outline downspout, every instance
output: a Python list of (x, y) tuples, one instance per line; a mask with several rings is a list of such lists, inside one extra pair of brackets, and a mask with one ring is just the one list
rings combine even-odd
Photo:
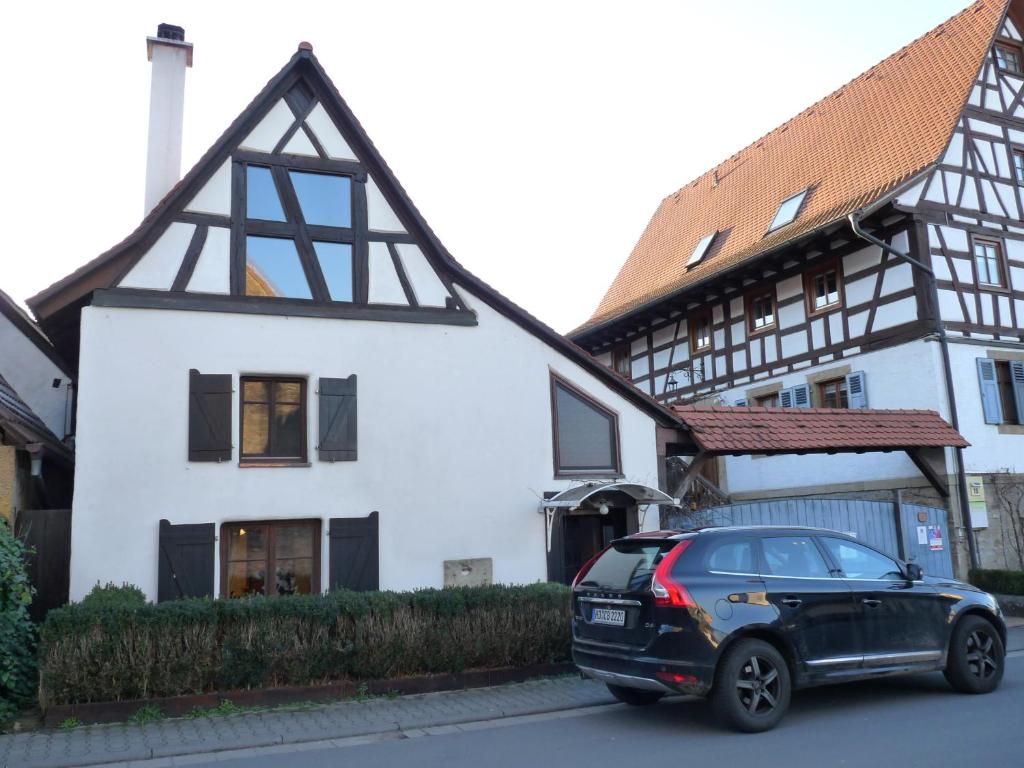
[[(935, 274), (929, 266), (905, 253), (899, 251), (878, 238), (864, 231), (859, 224), (863, 211), (855, 211), (847, 217), (854, 235), (880, 248), (884, 251), (920, 270), (927, 275), (935, 317), (934, 330), (940, 344), (946, 393), (952, 427), (959, 432), (958, 415), (951, 368), (948, 340), (939, 310), (939, 297)], [(973, 570), (980, 567), (975, 536), (970, 517), (966, 476), (964, 468), (963, 451), (961, 447), (955, 447), (956, 479), (959, 503), (967, 535), (970, 564)]]

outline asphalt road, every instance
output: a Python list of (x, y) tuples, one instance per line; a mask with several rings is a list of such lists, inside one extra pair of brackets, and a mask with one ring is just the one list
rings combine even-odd
[(796, 692), (788, 717), (772, 732), (754, 735), (736, 734), (718, 727), (704, 701), (682, 697), (645, 708), (614, 705), (415, 732), (405, 737), (355, 741), (345, 746), (302, 745), (211, 756), (207, 764), (198, 756), (190, 757), (189, 765), (245, 766), (249, 768), (357, 766), (365, 768), (414, 765), (420, 768), (555, 766), (562, 768), (608, 766), (693, 765), (755, 765), (759, 768), (830, 768), (940, 767), (974, 765), (986, 768), (1022, 768), (1024, 760), (1024, 652), (1017, 651), (1008, 658), (1005, 678), (998, 692), (982, 697), (953, 693), (939, 674), (849, 684)]

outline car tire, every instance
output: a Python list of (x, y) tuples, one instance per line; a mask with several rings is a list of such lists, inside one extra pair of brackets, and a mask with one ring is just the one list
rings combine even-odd
[(727, 650), (718, 665), (710, 701), (718, 719), (743, 732), (761, 732), (774, 728), (789, 707), (792, 686), (789, 670), (784, 658), (775, 647), (763, 641), (750, 639), (740, 641)]
[(618, 701), (634, 706), (645, 706), (657, 703), (665, 694), (661, 692), (637, 689), (610, 684), (607, 684), (607, 688)]
[(955, 624), (950, 643), (946, 668), (944, 672), (946, 679), (954, 689), (960, 692), (972, 694), (990, 693), (998, 687), (1004, 672), (1005, 649), (998, 631), (990, 622), (977, 615), (967, 615)]

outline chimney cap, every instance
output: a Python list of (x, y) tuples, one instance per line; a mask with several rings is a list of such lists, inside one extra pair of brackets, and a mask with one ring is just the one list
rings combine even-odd
[(303, 41), (298, 44), (298, 51), (312, 52), (313, 48), (312, 44), (306, 41)]
[(192, 67), (193, 45), (185, 40), (185, 31), (181, 26), (165, 23), (159, 23), (156, 37), (147, 37), (147, 57), (151, 62), (153, 58), (153, 51), (156, 46), (165, 46), (185, 49), (186, 55), (186, 67)]
[(157, 37), (161, 39), (172, 40), (181, 42), (185, 42), (185, 31), (183, 27), (166, 23), (159, 23), (157, 30)]

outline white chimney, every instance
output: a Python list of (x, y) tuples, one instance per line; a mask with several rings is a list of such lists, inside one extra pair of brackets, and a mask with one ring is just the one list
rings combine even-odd
[(156, 37), (147, 37), (147, 55), (152, 64), (152, 70), (146, 171), (145, 214), (149, 213), (180, 179), (185, 78), (185, 69), (192, 66), (192, 44), (184, 41), (184, 28), (168, 24), (159, 24)]

